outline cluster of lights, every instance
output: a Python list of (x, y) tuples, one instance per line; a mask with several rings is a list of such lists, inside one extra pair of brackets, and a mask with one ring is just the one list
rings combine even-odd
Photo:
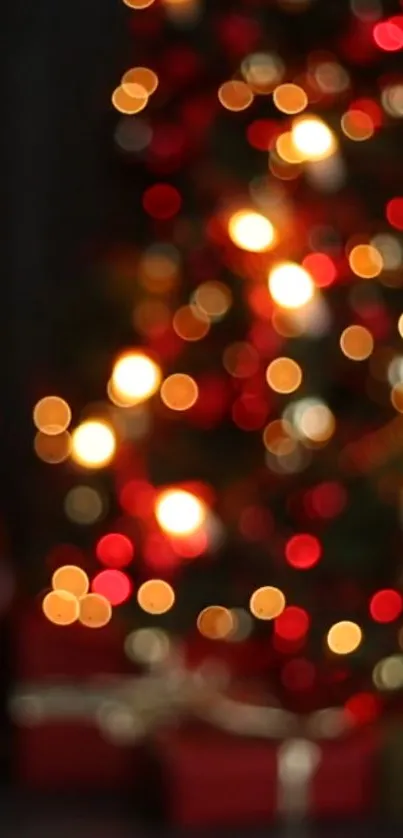
[[(158, 87), (158, 77), (154, 71), (145, 67), (135, 67), (126, 71), (122, 77), (120, 85), (113, 91), (112, 98), (112, 102), (117, 111), (126, 115), (133, 115), (142, 111), (147, 105), (150, 97)], [(141, 2), (141, 0), (133, 0), (133, 2)]]

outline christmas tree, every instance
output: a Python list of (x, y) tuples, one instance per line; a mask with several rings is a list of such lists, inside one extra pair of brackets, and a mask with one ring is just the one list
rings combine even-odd
[(330, 4), (312, 0), (248, 0), (219, 7), (208, 0), (125, 0), (134, 57), (111, 93), (113, 124), (109, 166), (116, 194), (113, 229), (91, 262), (94, 280), (80, 306), (68, 352), (69, 375), (74, 378), (74, 394), (41, 395), (34, 409), (36, 454), (45, 462), (57, 464), (61, 475), (50, 514), (58, 540), (47, 551), (54, 582), (42, 605), (48, 618), (61, 624), (105, 625), (115, 608), (127, 623), (129, 652), (139, 628), (155, 627), (185, 638), (196, 631), (211, 641), (247, 643), (256, 634), (267, 651), (266, 673), (285, 704), (311, 707), (347, 701), (357, 715), (372, 715), (378, 704), (373, 695), (403, 686), (403, 661), (399, 623), (403, 607), (400, 585), (403, 377), (402, 335), (403, 191), (399, 186), (403, 79), (400, 69), (403, 40), (403, 12), (366, 0)]

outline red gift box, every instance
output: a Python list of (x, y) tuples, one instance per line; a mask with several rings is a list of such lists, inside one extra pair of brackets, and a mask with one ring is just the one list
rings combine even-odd
[(129, 748), (113, 744), (103, 739), (100, 733), (94, 725), (79, 722), (69, 723), (52, 721), (33, 727), (16, 729), (14, 749), (15, 772), (17, 781), (20, 785), (33, 789), (51, 791), (81, 791), (102, 790), (114, 792), (135, 788), (144, 768), (141, 748)]
[[(164, 803), (170, 821), (178, 826), (213, 826), (241, 824), (251, 826), (275, 820), (279, 817), (278, 742), (232, 736), (204, 728), (170, 731), (157, 738), (156, 753), (162, 772), (164, 788)], [(331, 817), (345, 818), (371, 814), (377, 801), (377, 777), (376, 764), (378, 745), (376, 733), (367, 730), (350, 738), (321, 744), (321, 762), (308, 790), (309, 814), (313, 819)]]
[(103, 674), (119, 674), (134, 670), (124, 653), (124, 629), (120, 620), (113, 620), (105, 627), (98, 629), (90, 629), (78, 624), (62, 627), (50, 623), (39, 610), (30, 610), (16, 615), (13, 625), (13, 662), (15, 679), (20, 682), (34, 682), (61, 677), (73, 680)]

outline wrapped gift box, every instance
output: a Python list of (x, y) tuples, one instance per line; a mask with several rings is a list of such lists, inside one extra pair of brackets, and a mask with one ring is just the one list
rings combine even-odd
[(142, 749), (123, 747), (106, 741), (94, 724), (77, 722), (71, 723), (47, 722), (35, 727), (16, 727), (13, 747), (14, 773), (17, 783), (26, 788), (51, 792), (55, 791), (84, 792), (94, 790), (104, 790), (108, 792), (134, 791), (143, 771), (143, 762)]
[[(170, 822), (179, 827), (232, 825), (241, 824), (252, 826), (276, 820), (279, 815), (278, 744), (267, 740), (251, 739), (230, 735), (202, 727), (176, 730), (157, 737), (155, 748), (162, 775), (164, 807)], [(308, 791), (308, 808), (312, 819), (356, 817), (373, 813), (379, 796), (377, 790), (378, 780), (377, 771), (378, 737), (368, 730), (348, 739), (323, 743), (321, 763)]]
[(13, 675), (17, 682), (33, 682), (60, 677), (72, 680), (91, 677), (95, 675), (125, 673), (133, 670), (124, 652), (124, 628), (121, 621), (113, 620), (104, 628), (90, 629), (78, 624), (62, 627), (50, 623), (38, 608), (19, 612), (15, 617), (12, 628), (12, 645)]

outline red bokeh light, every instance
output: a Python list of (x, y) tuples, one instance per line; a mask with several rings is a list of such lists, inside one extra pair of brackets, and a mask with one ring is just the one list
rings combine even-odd
[(352, 695), (345, 704), (345, 709), (348, 715), (358, 724), (365, 724), (375, 721), (379, 714), (380, 710), (380, 703), (377, 697), (370, 693), (363, 692)]
[(285, 552), (287, 562), (295, 568), (303, 570), (311, 568), (319, 562), (322, 554), (322, 548), (320, 542), (315, 536), (308, 534), (298, 534), (289, 539), (286, 545)]
[(250, 145), (254, 148), (261, 151), (269, 151), (274, 138), (279, 134), (281, 130), (276, 122), (270, 120), (262, 119), (260, 120), (255, 120), (247, 127), (247, 139)]
[(326, 287), (332, 284), (336, 280), (337, 274), (336, 268), (334, 262), (327, 254), (317, 252), (306, 256), (303, 261), (303, 266), (311, 275), (317, 287)]
[(169, 184), (160, 183), (148, 188), (143, 195), (143, 206), (146, 212), (154, 218), (158, 220), (166, 220), (171, 218), (177, 214), (181, 207), (182, 199), (177, 189)]
[(398, 591), (391, 589), (385, 589), (378, 592), (371, 598), (369, 608), (371, 616), (376, 622), (383, 623), (387, 623), (392, 622), (399, 617), (403, 609), (403, 602), (402, 597)]
[(344, 509), (347, 499), (347, 494), (345, 488), (337, 482), (329, 481), (318, 485), (309, 492), (309, 510), (315, 516), (325, 519), (330, 519), (336, 517)]
[(387, 204), (386, 207), (386, 216), (389, 223), (394, 227), (399, 230), (403, 230), (403, 197), (400, 196), (392, 198)]
[(109, 601), (111, 605), (115, 606), (119, 605), (128, 600), (132, 592), (133, 587), (131, 581), (127, 575), (121, 571), (109, 569), (100, 572), (94, 578), (91, 585), (92, 591), (103, 596)]
[(201, 529), (200, 530), (186, 537), (170, 539), (173, 549), (178, 556), (187, 559), (195, 558), (206, 552), (209, 543), (207, 533)]
[(375, 42), (380, 49), (390, 52), (397, 51), (403, 48), (403, 32), (401, 28), (397, 23), (395, 19), (377, 23), (374, 27), (373, 32), (373, 37)]
[(139, 480), (131, 480), (124, 484), (119, 493), (119, 501), (124, 511), (133, 516), (146, 517), (153, 516), (156, 492), (153, 486), (145, 481)]
[(134, 553), (134, 548), (132, 543), (128, 537), (120, 533), (110, 533), (100, 538), (96, 546), (96, 556), (101, 563), (114, 568), (119, 568), (127, 566), (132, 561)]
[(235, 424), (244, 431), (253, 431), (262, 428), (267, 419), (268, 413), (268, 406), (266, 400), (262, 397), (251, 394), (245, 394), (238, 398), (234, 403), (232, 409), (232, 417)]
[(382, 110), (375, 100), (367, 98), (360, 98), (351, 102), (349, 106), (349, 110), (354, 111), (361, 111), (369, 116), (375, 128), (381, 128), (383, 121), (383, 115)]
[(295, 606), (287, 606), (280, 616), (275, 619), (274, 624), (275, 633), (282, 639), (288, 641), (297, 641), (302, 639), (308, 632), (310, 624), (310, 619), (308, 613), (302, 608)]
[(282, 671), (281, 678), (282, 682), (287, 689), (298, 692), (308, 690), (312, 688), (315, 682), (316, 672), (314, 664), (308, 660), (302, 657), (292, 659), (285, 664)]

